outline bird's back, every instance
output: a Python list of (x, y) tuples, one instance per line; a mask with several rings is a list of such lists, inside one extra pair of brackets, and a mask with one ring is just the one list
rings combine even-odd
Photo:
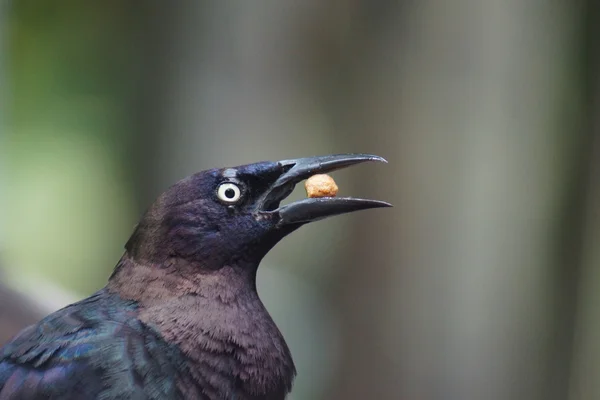
[(11, 399), (84, 399), (99, 398), (107, 400), (120, 399), (174, 399), (180, 397), (176, 382), (177, 372), (175, 368), (179, 354), (156, 334), (137, 319), (137, 307), (134, 302), (127, 302), (102, 290), (91, 297), (67, 307), (47, 317), (37, 324), (27, 328), (0, 350), (0, 400)]

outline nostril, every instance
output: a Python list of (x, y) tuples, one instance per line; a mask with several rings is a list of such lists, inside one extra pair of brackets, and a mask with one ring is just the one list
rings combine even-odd
[(292, 164), (283, 165), (282, 170), (283, 168), (283, 173), (287, 173), (290, 170), (297, 164), (293, 163), (290, 163)]

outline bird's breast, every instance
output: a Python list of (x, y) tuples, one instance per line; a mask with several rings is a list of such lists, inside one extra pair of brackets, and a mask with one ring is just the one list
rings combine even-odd
[[(282, 400), (289, 391), (295, 374), (295, 369), (289, 349), (283, 337), (257, 295), (252, 295), (230, 301), (220, 301), (200, 296), (186, 296), (157, 307), (149, 307), (141, 312), (140, 319), (154, 329), (169, 343), (176, 345), (183, 357), (186, 367), (180, 382), (183, 392), (198, 391), (208, 393), (207, 399), (226, 397), (234, 392), (240, 399), (269, 398)], [(194, 397), (192, 392), (189, 397)]]

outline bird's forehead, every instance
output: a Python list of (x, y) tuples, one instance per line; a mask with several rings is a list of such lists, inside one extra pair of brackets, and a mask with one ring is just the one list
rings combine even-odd
[(238, 174), (237, 170), (234, 168), (227, 168), (222, 171), (222, 176), (225, 178), (236, 178)]

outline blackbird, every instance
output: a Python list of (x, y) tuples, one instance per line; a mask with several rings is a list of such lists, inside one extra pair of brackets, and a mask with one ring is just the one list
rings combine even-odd
[(54, 313), (22, 331), (0, 350), (0, 400), (15, 399), (180, 399), (283, 400), (290, 391), (296, 372), (288, 346), (257, 294), (256, 273), (261, 259), (281, 239), (304, 224), (331, 216), (364, 209), (391, 206), (380, 201), (338, 197), (309, 198), (280, 206), (280, 202), (290, 194), (297, 183), (317, 173), (323, 173), (366, 161), (386, 161), (381, 157), (363, 154), (344, 154), (271, 162), (262, 162), (230, 168), (206, 170), (179, 181), (159, 197), (138, 223), (105, 287), (89, 297)]

